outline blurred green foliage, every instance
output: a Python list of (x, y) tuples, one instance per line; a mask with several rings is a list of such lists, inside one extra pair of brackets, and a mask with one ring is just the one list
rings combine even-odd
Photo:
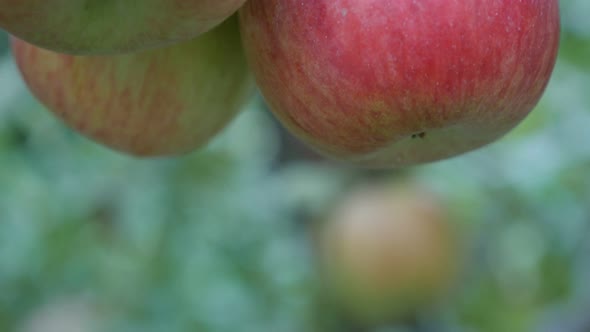
[[(259, 100), (254, 100), (232, 124), (204, 150), (179, 158), (139, 160), (103, 148), (68, 130), (31, 97), (20, 78), (8, 50), (7, 36), (2, 36), (0, 73), (0, 331), (168, 331), (239, 332), (354, 331), (345, 318), (322, 305), (309, 234), (311, 221), (350, 184), (376, 175), (324, 161), (296, 143), (279, 128)], [(497, 143), (464, 156), (407, 170), (386, 172), (377, 176), (411, 177), (437, 191), (448, 201), (464, 236), (466, 267), (452, 295), (439, 307), (416, 314), (414, 318), (378, 331), (501, 331), (590, 332), (590, 282), (590, 92), (590, 2), (584, 0), (562, 0), (562, 44), (555, 73), (540, 104), (521, 126)], [(55, 327), (81, 318), (79, 330)]]

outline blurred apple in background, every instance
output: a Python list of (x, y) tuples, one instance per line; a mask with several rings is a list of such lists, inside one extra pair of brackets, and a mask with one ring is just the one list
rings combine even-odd
[(84, 297), (72, 297), (57, 298), (53, 299), (38, 307), (29, 314), (18, 330), (20, 332), (88, 332), (97, 331), (97, 327), (99, 319), (97, 310), (91, 302)]
[(84, 57), (61, 54), (46, 50), (20, 40), (14, 39), (12, 44), (14, 56), (26, 82), (35, 96), (66, 123), (83, 134), (114, 149), (141, 156), (173, 155), (188, 152), (204, 144), (234, 117), (254, 91), (252, 79), (247, 67), (240, 43), (237, 19), (233, 17), (218, 27), (191, 41), (169, 47), (132, 54), (107, 57), (101, 56)]
[(289, 130), (316, 149), (328, 156), (365, 166), (376, 167), (406, 166), (451, 157), (483, 146), (499, 138), (519, 123), (537, 103), (547, 85), (556, 59), (560, 30), (558, 0), (491, 1), (475, 0), (456, 1), (374, 0), (360, 1), (338, 0), (257, 0), (247, 2), (240, 11), (242, 35), (247, 56), (262, 92), (271, 109)]
[(61, 52), (75, 54), (99, 54), (128, 52), (165, 45), (174, 42), (190, 39), (214, 27), (230, 16), (243, 4), (245, 0), (169, 0), (115, 1), (99, 0), (89, 1), (67, 0), (0, 0), (0, 27), (17, 37), (42, 47)]
[(319, 264), (326, 289), (335, 302), (359, 321), (372, 324), (402, 318), (415, 310), (427, 308), (441, 298), (451, 287), (459, 266), (457, 235), (449, 220), (450, 216), (444, 205), (434, 194), (413, 184), (398, 185), (400, 186), (370, 185), (355, 189), (340, 200), (319, 227), (318, 238)]

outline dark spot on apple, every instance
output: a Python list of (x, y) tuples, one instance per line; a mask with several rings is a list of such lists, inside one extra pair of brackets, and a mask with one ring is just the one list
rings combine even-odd
[(413, 139), (418, 138), (422, 138), (422, 139), (426, 137), (426, 132), (419, 132), (421, 133), (416, 133), (411, 135), (412, 140)]

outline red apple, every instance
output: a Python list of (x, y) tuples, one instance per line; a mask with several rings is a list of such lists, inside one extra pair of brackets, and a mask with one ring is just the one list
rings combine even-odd
[(319, 151), (334, 158), (365, 166), (382, 167), (403, 166), (443, 159), (481, 147), (499, 138), (521, 121), (538, 102), (549, 80), (556, 58), (560, 30), (558, 0), (257, 0), (247, 2), (240, 11), (242, 34), (247, 57), (263, 94), (271, 109), (289, 130)]
[(66, 123), (86, 136), (115, 149), (139, 156), (173, 155), (188, 152), (204, 144), (233, 118), (253, 91), (253, 80), (247, 66), (241, 46), (237, 21), (235, 17), (192, 41), (165, 48), (118, 56), (75, 56), (56, 53), (16, 39), (12, 43), (14, 56), (26, 82), (35, 96)]
[(210, 29), (232, 15), (246, 0), (93, 0), (0, 0), (0, 27), (17, 37), (39, 46), (61, 52), (76, 54), (120, 53), (161, 46), (173, 42), (190, 39)]
[(448, 291), (455, 277), (458, 266), (457, 237), (450, 223), (449, 212), (440, 199), (430, 192), (414, 185), (409, 185), (391, 188), (373, 185), (351, 191), (339, 201), (320, 227), (318, 245), (321, 270), (324, 282), (329, 292), (339, 305), (355, 318), (367, 323), (383, 322), (400, 317), (433, 304)]

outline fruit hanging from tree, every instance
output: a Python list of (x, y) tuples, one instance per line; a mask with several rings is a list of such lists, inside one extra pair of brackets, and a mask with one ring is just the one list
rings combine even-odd
[(151, 48), (193, 38), (217, 25), (230, 16), (243, 4), (245, 0), (66, 0), (0, 0), (0, 27), (17, 37), (39, 46), (61, 52), (73, 54), (108, 54), (128, 52)]
[(325, 155), (366, 167), (386, 167), (405, 166), (448, 158), (483, 146), (498, 139), (519, 123), (536, 105), (549, 81), (556, 59), (559, 37), (559, 9), (557, 0), (396, 0), (258, 0), (247, 2), (240, 12), (242, 36), (247, 56), (261, 90), (271, 109), (291, 132)]
[(247, 66), (240, 42), (237, 20), (235, 16), (216, 28), (191, 41), (165, 48), (118, 56), (73, 56), (46, 50), (20, 40), (14, 39), (12, 44), (14, 56), (26, 82), (35, 96), (66, 123), (79, 132), (109, 147), (135, 155), (142, 156), (174, 155), (188, 152), (203, 145), (226, 125), (244, 105), (253, 92), (253, 80)]

